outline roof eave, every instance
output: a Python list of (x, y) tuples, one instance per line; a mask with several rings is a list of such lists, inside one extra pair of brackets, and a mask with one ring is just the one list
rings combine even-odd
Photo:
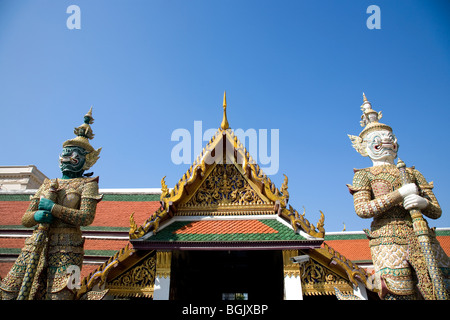
[(323, 242), (323, 239), (318, 240), (282, 241), (219, 241), (221, 242), (213, 241), (147, 241), (138, 239), (130, 241), (134, 249), (139, 250), (281, 250), (304, 249), (315, 249), (319, 248)]

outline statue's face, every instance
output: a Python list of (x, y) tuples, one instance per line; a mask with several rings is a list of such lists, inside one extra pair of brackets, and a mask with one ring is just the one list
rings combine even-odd
[(81, 174), (84, 170), (82, 169), (85, 163), (86, 157), (87, 152), (83, 148), (74, 146), (68, 146), (70, 147), (65, 147), (60, 155), (59, 160), (60, 164), (60, 168), (63, 173), (72, 175)]
[(387, 130), (380, 130), (369, 133), (364, 139), (366, 143), (366, 151), (371, 160), (393, 162), (396, 157), (397, 157), (398, 147), (397, 139), (393, 133)]

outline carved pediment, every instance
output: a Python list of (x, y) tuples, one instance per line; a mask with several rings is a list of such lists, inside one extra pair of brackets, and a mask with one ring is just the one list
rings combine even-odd
[(205, 179), (196, 192), (184, 206), (186, 207), (199, 206), (235, 205), (256, 204), (269, 204), (269, 201), (261, 198), (258, 194), (250, 185), (234, 164), (218, 164), (213, 170), (209, 176)]
[(154, 287), (154, 283), (156, 272), (156, 254), (151, 254), (150, 256), (136, 264), (131, 268), (106, 284), (106, 289), (109, 289), (109, 294), (114, 296), (125, 297), (153, 297)]

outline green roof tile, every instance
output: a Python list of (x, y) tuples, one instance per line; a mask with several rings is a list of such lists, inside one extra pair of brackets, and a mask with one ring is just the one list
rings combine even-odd
[(161, 230), (151, 237), (146, 240), (152, 242), (156, 241), (161, 242), (172, 241), (189, 242), (203, 242), (246, 241), (279, 241), (306, 240), (305, 238), (296, 233), (291, 229), (275, 219), (260, 219), (258, 221), (268, 226), (277, 231), (277, 233), (222, 233), (218, 234), (214, 233), (209, 234), (201, 233), (173, 233), (180, 229), (196, 221), (176, 221)]

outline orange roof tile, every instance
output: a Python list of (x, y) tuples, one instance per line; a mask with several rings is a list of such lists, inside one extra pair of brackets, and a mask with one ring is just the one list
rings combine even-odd
[(352, 239), (350, 240), (326, 240), (325, 243), (339, 253), (344, 256), (348, 259), (352, 261), (359, 261), (372, 260), (371, 254), (369, 246), (369, 239)]
[(29, 201), (0, 201), (0, 225), (21, 225), (21, 221), (22, 217), (27, 209), (29, 205)]
[[(95, 219), (91, 225), (92, 226), (119, 227), (129, 227), (129, 217), (134, 211), (134, 218), (137, 224), (143, 223), (147, 219), (159, 208), (160, 204), (158, 201), (102, 201), (98, 203)], [(2, 226), (21, 225), (21, 219), (28, 207), (30, 201), (0, 201), (0, 225)]]
[(14, 261), (10, 261), (6, 262), (1, 262), (0, 265), (0, 277), (2, 278), (6, 277), (6, 276), (10, 270), (14, 263)]
[(198, 221), (192, 222), (181, 228), (172, 232), (175, 234), (233, 234), (238, 233), (247, 234), (262, 233), (266, 234), (273, 233), (278, 233), (278, 231), (263, 223), (257, 220), (206, 220)]
[(129, 217), (134, 211), (134, 218), (137, 224), (139, 225), (149, 218), (160, 206), (159, 201), (102, 201), (98, 204), (95, 218), (91, 226), (123, 227), (130, 227)]
[(439, 242), (441, 246), (447, 255), (448, 256), (450, 257), (450, 236), (437, 236), (436, 238)]
[(112, 250), (117, 251), (126, 246), (129, 242), (128, 240), (113, 240), (95, 239), (91, 239), (87, 238), (86, 240), (85, 238), (84, 249), (85, 251), (90, 250)]
[(19, 237), (9, 238), (2, 238), (4, 237), (0, 238), (0, 248), (20, 248), (24, 247), (26, 238)]

